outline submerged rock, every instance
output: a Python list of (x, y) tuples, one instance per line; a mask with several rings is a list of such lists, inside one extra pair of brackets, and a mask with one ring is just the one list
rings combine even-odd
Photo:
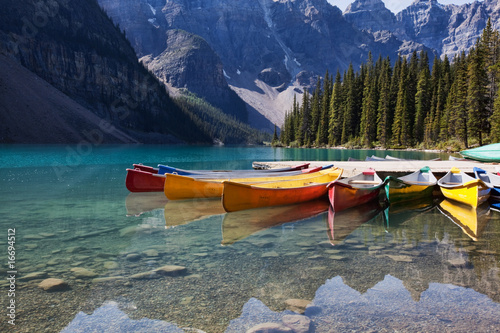
[(287, 309), (301, 314), (305, 312), (306, 307), (312, 302), (310, 300), (298, 299), (289, 299), (285, 301), (285, 302)]
[(155, 272), (161, 275), (171, 276), (175, 276), (180, 275), (185, 273), (187, 269), (183, 266), (171, 265), (166, 265), (161, 267), (154, 270), (154, 272)]
[(49, 278), (44, 280), (38, 284), (38, 287), (44, 290), (45, 291), (50, 291), (48, 292), (55, 291), (60, 291), (67, 290), (69, 287), (68, 283), (61, 279), (53, 278)]
[(265, 323), (254, 326), (245, 332), (247, 333), (292, 333), (293, 331), (292, 329), (282, 324), (274, 323)]
[(38, 279), (44, 278), (48, 275), (47, 274), (46, 272), (33, 272), (19, 278), (19, 280), (23, 280), (26, 281)]
[(81, 267), (75, 267), (71, 269), (71, 270), (76, 278), (93, 278), (97, 276), (98, 276), (98, 274), (91, 270)]
[(284, 325), (292, 329), (294, 333), (305, 333), (309, 332), (311, 321), (308, 317), (300, 315), (285, 315), (282, 319)]

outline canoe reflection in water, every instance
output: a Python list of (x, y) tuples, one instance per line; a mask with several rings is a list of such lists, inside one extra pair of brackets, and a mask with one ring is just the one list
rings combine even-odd
[(451, 200), (445, 199), (440, 204), (438, 208), (442, 214), (446, 216), (463, 230), (463, 232), (467, 235), (474, 241), (478, 240), (491, 218), (490, 209), (488, 202), (482, 204), (476, 208)]
[(356, 229), (363, 224), (371, 220), (379, 215), (383, 208), (378, 200), (374, 200), (367, 203), (340, 211), (336, 213), (330, 205), (328, 213), (328, 222), (327, 231), (330, 242), (333, 246), (339, 244)]
[(215, 215), (220, 215), (225, 213), (220, 198), (214, 199), (200, 199), (176, 201), (168, 201), (164, 206), (164, 212), (166, 228), (182, 225), (209, 217)]
[(224, 217), (222, 224), (222, 245), (230, 245), (251, 235), (260, 231), (286, 223), (294, 222), (313, 217), (319, 214), (327, 211), (330, 205), (326, 198), (298, 204), (273, 207), (266, 207), (227, 213)]
[(395, 227), (412, 219), (434, 208), (442, 200), (442, 196), (428, 196), (415, 200), (389, 204), (391, 205), (384, 209), (384, 220), (386, 231), (390, 231), (390, 229)]
[(164, 207), (168, 200), (162, 192), (145, 192), (141, 193), (131, 193), (127, 196), (125, 200), (125, 204), (127, 212), (127, 216), (139, 216), (145, 213), (156, 209), (160, 209)]

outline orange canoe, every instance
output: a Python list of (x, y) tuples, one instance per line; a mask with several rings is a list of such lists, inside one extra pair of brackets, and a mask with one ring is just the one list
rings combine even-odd
[(277, 181), (309, 178), (314, 175), (318, 175), (328, 173), (330, 169), (318, 171), (322, 168), (314, 169), (307, 169), (310, 170), (314, 170), (317, 172), (309, 173), (302, 173), (294, 175), (287, 175), (283, 176), (278, 172), (271, 175), (267, 174), (263, 176), (245, 177), (231, 177), (212, 179), (206, 179), (170, 174), (166, 175), (164, 190), (166, 197), (170, 200), (181, 200), (199, 198), (212, 198), (221, 197), (224, 189), (223, 181), (232, 181), (241, 183), (254, 184)]
[(320, 198), (327, 195), (327, 185), (331, 182), (340, 178), (342, 174), (343, 170), (338, 168), (334, 168), (327, 171), (326, 170), (315, 175), (307, 178), (288, 180), (256, 184), (245, 184), (228, 181), (224, 182), (224, 187), (222, 201), (224, 209), (228, 212), (264, 207), (294, 204), (305, 202)]

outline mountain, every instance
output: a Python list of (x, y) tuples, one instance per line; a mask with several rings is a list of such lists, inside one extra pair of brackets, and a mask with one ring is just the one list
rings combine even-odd
[[(239, 0), (208, 0), (204, 1), (182, 0), (161, 1), (157, 0), (100, 0), (100, 4), (125, 31), (138, 55), (149, 61), (167, 53), (174, 58), (175, 52), (168, 51), (168, 43), (173, 31), (184, 31), (199, 37), (192, 39), (198, 43), (203, 39), (220, 58), (226, 83), (248, 104), (250, 110), (255, 110), (273, 123), (280, 125), (295, 93), (314, 84), (318, 75), (324, 75), (327, 69), (333, 71), (345, 68), (352, 62), (356, 67), (365, 61), (369, 50), (376, 54), (385, 54), (395, 57), (401, 43), (392, 38), (376, 37), (355, 27), (344, 18), (341, 11), (324, 0), (259, 0), (255, 1)], [(214, 68), (197, 66), (197, 80), (214, 75)], [(209, 97), (211, 93), (198, 90), (196, 94)], [(183, 88), (182, 83), (171, 81), (175, 88)], [(274, 125), (267, 123), (266, 128), (272, 130)], [(257, 117), (250, 112), (250, 122)], [(179, 66), (173, 70), (180, 76)], [(211, 51), (207, 49), (206, 54), (212, 58)], [(264, 123), (252, 124), (260, 128)]]
[[(26, 0), (4, 0), (0, 9), (0, 65), (2, 75), (0, 79), (0, 142), (29, 143), (121, 143), (143, 142), (148, 143), (210, 143), (227, 139), (229, 143), (256, 143), (263, 138), (258, 132), (229, 116), (222, 114), (212, 106), (194, 97), (174, 99), (170, 97), (164, 85), (140, 63), (135, 52), (125, 34), (107, 15), (96, 0), (56, 0), (35, 2)], [(200, 66), (219, 67), (223, 79), (222, 68), (216, 54), (210, 59), (185, 57), (194, 64), (203, 59)], [(235, 108), (246, 110), (244, 104), (231, 89), (224, 93), (233, 98)], [(177, 47), (175, 40), (183, 41), (183, 36), (168, 41)], [(214, 81), (198, 82), (210, 86)], [(187, 87), (196, 90), (192, 83), (186, 83)], [(195, 44), (190, 42), (190, 49)]]

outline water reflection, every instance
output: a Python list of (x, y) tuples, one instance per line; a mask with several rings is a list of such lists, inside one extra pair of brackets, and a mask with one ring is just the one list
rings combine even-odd
[(164, 209), (165, 222), (166, 228), (173, 227), (208, 218), (214, 215), (219, 215), (225, 213), (225, 211), (222, 205), (220, 198), (216, 198), (214, 199), (182, 200), (169, 201), (165, 204)]
[(163, 192), (145, 192), (143, 193), (129, 193), (125, 201), (127, 216), (135, 216), (137, 217), (147, 212), (164, 207), (168, 200), (165, 196)]
[(327, 199), (311, 201), (299, 204), (275, 207), (267, 207), (227, 213), (224, 217), (222, 225), (222, 245), (229, 245), (234, 243), (260, 231), (286, 223), (295, 222), (308, 218), (312, 218), (317, 215), (328, 210), (330, 205)]
[(469, 236), (472, 240), (477, 241), (480, 236), (489, 222), (490, 218), (490, 204), (486, 202), (476, 208), (452, 200), (444, 199), (439, 205), (440, 211), (452, 221), (461, 228), (464, 233)]
[(356, 229), (363, 224), (376, 217), (383, 209), (379, 201), (375, 200), (364, 204), (357, 207), (353, 207), (336, 213), (330, 205), (328, 215), (328, 235), (331, 245), (339, 244)]

